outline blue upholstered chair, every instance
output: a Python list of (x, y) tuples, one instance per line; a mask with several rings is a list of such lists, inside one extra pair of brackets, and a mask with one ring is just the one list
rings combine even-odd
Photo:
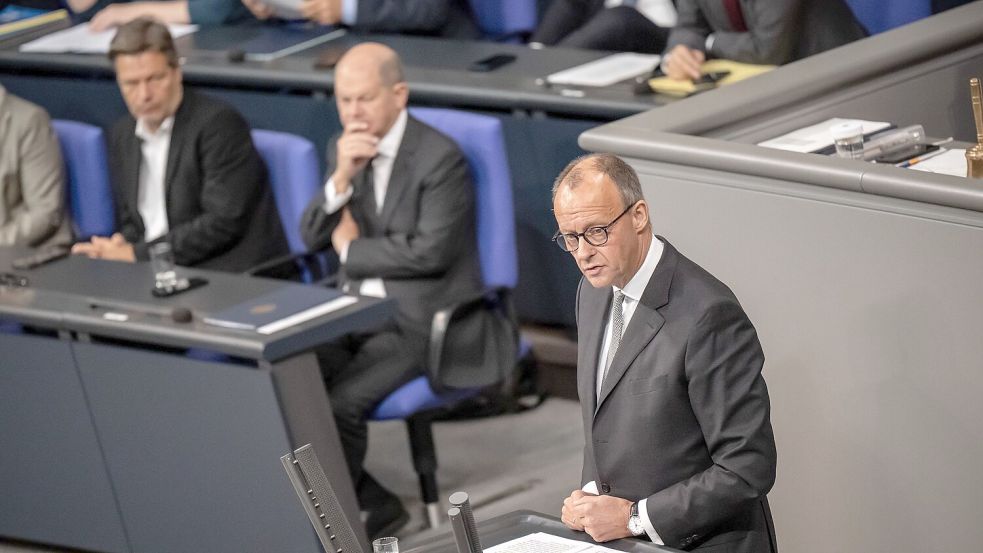
[(503, 42), (521, 42), (535, 30), (537, 23), (537, 6), (535, 0), (470, 0), (471, 10), (479, 27), (487, 39)]
[(308, 203), (316, 194), (321, 185), (318, 160), (313, 143), (305, 138), (287, 133), (258, 129), (252, 131), (252, 138), (255, 146), (266, 164), (277, 207), (291, 252), (298, 253), (307, 251), (300, 234), (299, 225), (302, 214)]
[(58, 137), (66, 167), (68, 203), (75, 227), (76, 239), (85, 240), (95, 235), (102, 236), (111, 235), (115, 230), (114, 200), (109, 177), (106, 148), (101, 128), (83, 123), (64, 120), (53, 120), (52, 124)]
[(918, 20), (932, 15), (932, 0), (894, 0), (886, 2), (882, 0), (846, 0), (856, 17), (872, 35), (892, 29)]
[(300, 221), (306, 207), (322, 185), (319, 163), (313, 143), (305, 138), (289, 133), (257, 129), (252, 131), (252, 139), (267, 168), (274, 197), (291, 253), (280, 258), (270, 260), (247, 271), (250, 275), (294, 279), (309, 283), (320, 282), (329, 272), (329, 261), (326, 255), (308, 252), (300, 233)]
[[(501, 123), (493, 117), (444, 109), (416, 108), (410, 110), (412, 115), (448, 136), (458, 144), (469, 162), (475, 183), (478, 247), (484, 285), (492, 294), (501, 293), (496, 299), (507, 304), (502, 307), (510, 310), (510, 299), (506, 294), (517, 285), (518, 275), (511, 182)], [(442, 518), (437, 507), (436, 458), (431, 429), (434, 411), (480, 393), (480, 387), (435, 391), (427, 377), (420, 376), (393, 392), (378, 405), (370, 416), (370, 420), (406, 420), (414, 466), (420, 478), (421, 489), (430, 525), (435, 527)], [(438, 362), (441, 353), (431, 350), (428, 356), (431, 364)], [(507, 374), (513, 367), (502, 367), (502, 373)], [(431, 344), (436, 344), (432, 335)]]

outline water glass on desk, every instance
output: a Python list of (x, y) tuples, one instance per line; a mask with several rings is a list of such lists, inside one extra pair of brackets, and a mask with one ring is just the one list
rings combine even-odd
[(162, 290), (166, 290), (176, 288), (178, 281), (175, 268), (174, 256), (171, 244), (167, 242), (159, 242), (149, 245), (149, 254), (152, 269), (155, 275), (155, 288)]
[(394, 537), (383, 537), (377, 539), (372, 542), (373, 549), (373, 553), (398, 553), (399, 550), (398, 545), (398, 538)]
[(833, 137), (837, 156), (842, 158), (853, 159), (864, 159), (864, 145), (862, 124), (855, 122), (845, 122), (834, 125), (830, 128), (830, 132)]

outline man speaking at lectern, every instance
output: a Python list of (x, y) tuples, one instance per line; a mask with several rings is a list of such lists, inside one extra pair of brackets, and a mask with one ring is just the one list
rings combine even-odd
[(766, 495), (775, 480), (776, 452), (770, 420), (769, 397), (761, 373), (764, 357), (755, 331), (735, 296), (727, 287), (654, 234), (635, 170), (614, 155), (594, 154), (572, 161), (554, 183), (553, 206), (559, 229), (554, 239), (563, 250), (570, 252), (584, 275), (577, 294), (578, 350), (578, 390), (583, 412), (586, 438), (582, 485), (563, 502), (562, 521), (570, 528), (588, 532), (597, 542), (644, 534), (654, 542), (676, 548), (735, 553), (764, 553), (778, 551)]

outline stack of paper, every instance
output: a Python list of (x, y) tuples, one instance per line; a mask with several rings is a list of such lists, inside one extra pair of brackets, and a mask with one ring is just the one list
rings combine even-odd
[[(83, 23), (65, 30), (54, 32), (20, 46), (19, 51), (33, 53), (67, 53), (108, 54), (111, 40), (115, 35), (116, 29), (110, 29), (99, 32), (90, 31), (88, 23)], [(173, 38), (177, 38), (194, 32), (199, 28), (195, 25), (169, 25), (168, 27)]]
[(593, 544), (564, 538), (541, 532), (537, 532), (488, 548), (483, 549), (488, 553), (603, 553), (616, 552), (616, 550)]
[(633, 77), (651, 72), (659, 63), (661, 57), (657, 55), (650, 55), (631, 53), (619, 53), (549, 75), (546, 79), (548, 83), (556, 85), (591, 86), (607, 86)]
[(822, 122), (767, 140), (758, 144), (760, 146), (776, 149), (805, 153), (814, 152), (832, 146), (834, 141), (829, 128), (834, 125), (849, 122), (855, 122), (861, 124), (864, 136), (887, 128), (892, 125), (888, 122), (880, 122), (855, 119), (832, 118)]
[(943, 153), (929, 158), (909, 166), (910, 169), (915, 170), (943, 174), (960, 177), (967, 177), (967, 164), (965, 156), (965, 149), (951, 149)]

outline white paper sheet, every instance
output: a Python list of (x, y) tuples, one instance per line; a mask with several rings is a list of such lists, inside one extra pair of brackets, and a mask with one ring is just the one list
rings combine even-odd
[[(19, 47), (20, 52), (33, 53), (65, 53), (108, 54), (110, 43), (116, 32), (115, 28), (99, 32), (92, 32), (86, 22), (67, 29), (54, 32), (24, 44)], [(198, 29), (198, 25), (169, 25), (168, 28), (173, 38), (177, 38), (194, 32)]]
[(556, 536), (546, 533), (539, 532), (520, 537), (483, 550), (487, 553), (605, 553), (612, 552), (617, 553), (617, 550), (612, 549), (589, 543), (582, 542)]
[(551, 84), (582, 86), (608, 86), (617, 82), (650, 72), (659, 64), (661, 57), (657, 55), (651, 55), (631, 53), (618, 53), (549, 75), (546, 80)]
[(833, 145), (834, 141), (830, 132), (830, 127), (836, 124), (850, 122), (861, 123), (864, 135), (890, 127), (890, 123), (856, 119), (833, 118), (762, 142), (757, 145), (761, 146), (776, 149), (806, 153), (817, 151)]
[(951, 149), (939, 155), (932, 157), (908, 167), (913, 170), (937, 173), (960, 177), (967, 177), (967, 165), (965, 155), (965, 149)]
[(300, 11), (300, 7), (303, 0), (263, 0), (264, 3), (273, 9), (275, 14), (279, 17), (287, 19), (299, 19), (303, 18)]

